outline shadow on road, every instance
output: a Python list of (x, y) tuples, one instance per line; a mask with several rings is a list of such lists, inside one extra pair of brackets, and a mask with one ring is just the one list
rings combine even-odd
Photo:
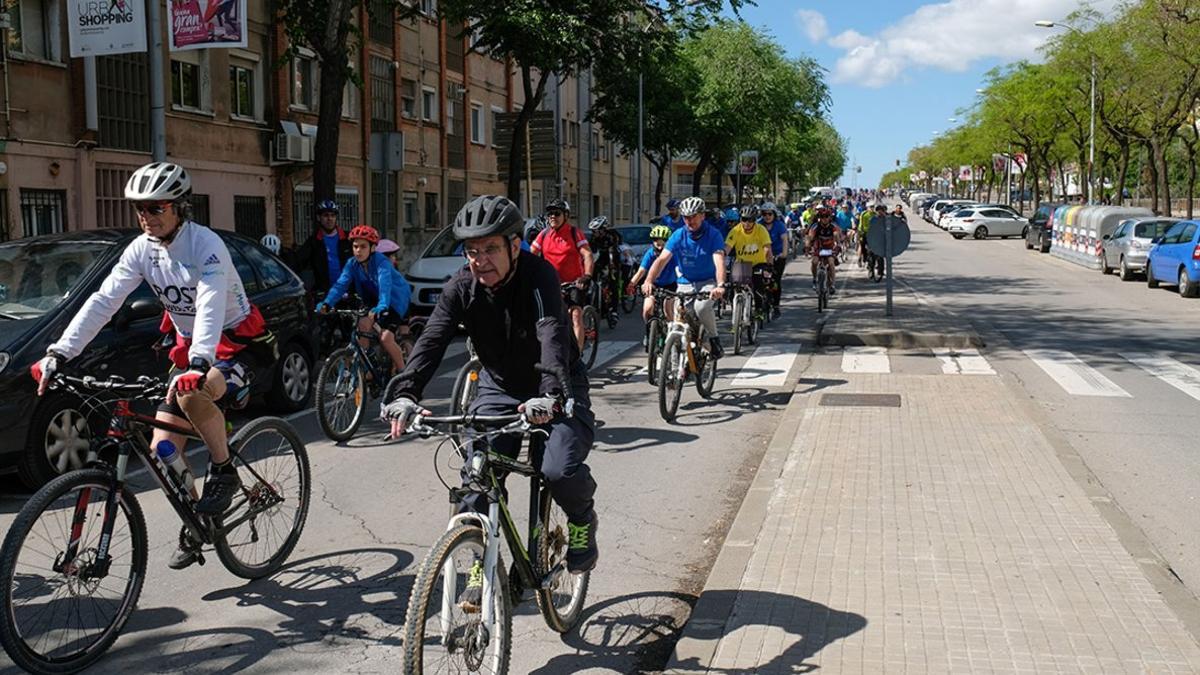
[(594, 451), (608, 453), (623, 453), (669, 443), (687, 443), (698, 439), (698, 435), (667, 429), (631, 427), (609, 427), (598, 424)]
[[(382, 644), (399, 645), (413, 579), (412, 574), (404, 572), (414, 560), (412, 554), (400, 549), (377, 547), (327, 553), (291, 562), (272, 577), (236, 587), (210, 592), (202, 598), (208, 602), (234, 598), (243, 607), (263, 606), (284, 617), (273, 629), (273, 645), (282, 646), (352, 639)], [(383, 629), (369, 625), (359, 625), (365, 612), (384, 624)]]
[(231, 673), (243, 671), (260, 663), (278, 643), (271, 632), (255, 628), (234, 628), (206, 629), (182, 633), (145, 635), (138, 639), (129, 640), (124, 637), (118, 639), (111, 651), (96, 668), (103, 670), (106, 662), (119, 662), (128, 659), (143, 664), (136, 669), (145, 672), (152, 668), (144, 661), (146, 654), (155, 654), (152, 672), (212, 672)]

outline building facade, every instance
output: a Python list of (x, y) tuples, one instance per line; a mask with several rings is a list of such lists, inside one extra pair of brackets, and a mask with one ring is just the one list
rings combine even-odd
[[(367, 13), (366, 0), (355, 11), (364, 47), (353, 56), (360, 86), (348, 82), (343, 94), (336, 191), (343, 226), (367, 222), (401, 243), (407, 257), (414, 257), (472, 195), (506, 192), (497, 169), (497, 116), (522, 104), (519, 73), (510, 63), (473, 51), (470, 34), (435, 18), (435, 0), (422, 0), (423, 15), (403, 22)], [(65, 0), (8, 0), (10, 28), (4, 30), (3, 88), (4, 132), (0, 147), (0, 240), (69, 230), (136, 226), (133, 212), (121, 197), (129, 172), (150, 160), (150, 81), (147, 55), (135, 54), (69, 59)], [(168, 52), (162, 25), (167, 154), (193, 175), (195, 220), (255, 237), (276, 232), (287, 246), (297, 246), (314, 228), (311, 159), (321, 94), (318, 58), (304, 48), (278, 68), (288, 45), (283, 25), (264, 2), (248, 2), (248, 48)], [(557, 112), (557, 179), (532, 181), (533, 208), (560, 194), (571, 200), (578, 223), (602, 212), (617, 222), (632, 221), (634, 158), (620, 152), (598, 127), (584, 121), (591, 102), (590, 76), (553, 78), (541, 107)], [(371, 150), (402, 146), (400, 166), (372, 167)], [(643, 222), (648, 220), (654, 176), (652, 164), (643, 163)]]

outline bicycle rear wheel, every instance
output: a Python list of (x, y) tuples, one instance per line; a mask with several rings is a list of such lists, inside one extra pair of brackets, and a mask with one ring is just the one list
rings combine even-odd
[(583, 610), (590, 579), (590, 571), (579, 574), (571, 574), (566, 568), (566, 555), (569, 544), (568, 521), (566, 514), (554, 501), (548, 488), (544, 484), (540, 492), (539, 507), (542, 528), (533, 546), (536, 553), (535, 571), (544, 577), (551, 574), (548, 586), (536, 590), (537, 603), (548, 626), (560, 634), (571, 630), (579, 620)]
[(471, 569), (484, 555), (483, 531), (476, 525), (461, 525), (443, 534), (425, 558), (417, 574), (409, 601), (405, 627), (403, 673), (410, 674), (453, 672), (475, 672), (507, 673), (511, 651), (512, 629), (512, 600), (505, 568), (501, 559), (496, 560), (496, 585), (492, 588), (494, 619), (492, 626), (483, 626), (481, 611), (471, 611), (459, 601), (459, 593), (466, 585)]
[(229, 440), (232, 457), (242, 481), (240, 492), (230, 509), (221, 516), (214, 545), (218, 558), (231, 573), (246, 579), (257, 579), (273, 573), (281, 567), (297, 544), (305, 523), (310, 501), (311, 485), (310, 468), (305, 446), (296, 431), (284, 420), (271, 417), (259, 417), (237, 431)]
[(584, 344), (581, 351), (581, 357), (589, 370), (595, 362), (600, 339), (599, 332), (599, 321), (596, 309), (591, 305), (584, 307), (582, 317), (584, 332)]
[(697, 348), (697, 357), (701, 359), (700, 370), (696, 380), (696, 385), (697, 391), (703, 398), (707, 399), (711, 397), (715, 384), (718, 360), (710, 354), (703, 353), (702, 348)]
[(683, 385), (683, 376), (681, 371), (684, 367), (682, 361), (685, 357), (682, 346), (682, 337), (678, 334), (672, 334), (667, 337), (664, 347), (658, 384), (658, 394), (660, 413), (664, 421), (672, 422), (677, 411)]
[(348, 348), (342, 348), (332, 353), (323, 365), (317, 380), (316, 407), (320, 426), (329, 439), (340, 442), (350, 439), (361, 423), (366, 401), (365, 379), (357, 366), (354, 352)]
[[(117, 638), (139, 599), (145, 573), (148, 546), (144, 515), (134, 495), (126, 488), (116, 498), (117, 511), (109, 545), (109, 569), (101, 570), (95, 566), (107, 502), (112, 489), (112, 475), (103, 469), (84, 469), (62, 475), (36, 492), (18, 513), (0, 548), (0, 578), (3, 607), (0, 613), (0, 643), (16, 665), (30, 672), (76, 672), (96, 663)], [(78, 515), (78, 544), (73, 561), (63, 560)]]
[(733, 350), (735, 355), (740, 355), (742, 351), (742, 346), (744, 331), (744, 316), (746, 313), (745, 300), (741, 293), (734, 295), (732, 303), (731, 319), (733, 336)]

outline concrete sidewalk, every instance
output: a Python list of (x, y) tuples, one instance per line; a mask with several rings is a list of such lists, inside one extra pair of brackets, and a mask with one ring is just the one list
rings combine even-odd
[[(805, 372), (678, 645), (667, 672), (797, 673), (819, 669), (827, 673), (1048, 673), (1200, 673), (1200, 647), (1063, 463), (1029, 406), (1001, 376), (944, 376)], [(828, 394), (895, 394), (892, 400), (864, 400), (864, 407), (824, 406)], [(852, 288), (834, 300), (835, 311), (854, 302)]]

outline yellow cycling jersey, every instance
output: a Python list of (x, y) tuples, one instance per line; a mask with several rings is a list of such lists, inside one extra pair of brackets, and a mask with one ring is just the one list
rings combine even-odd
[(767, 262), (767, 256), (772, 244), (770, 234), (761, 224), (756, 224), (750, 232), (746, 232), (742, 224), (733, 226), (726, 239), (726, 246), (732, 246), (736, 260), (754, 265)]

